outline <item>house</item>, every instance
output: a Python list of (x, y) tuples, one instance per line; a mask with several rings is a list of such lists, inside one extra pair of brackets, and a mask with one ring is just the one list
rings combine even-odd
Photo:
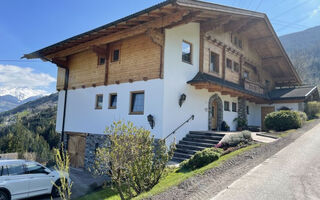
[(282, 46), (266, 14), (194, 0), (169, 0), (144, 10), (24, 56), (29, 59), (37, 58), (54, 63), (58, 66), (57, 88), (59, 96), (56, 130), (62, 133), (67, 144), (73, 166), (86, 168), (92, 164), (95, 150), (108, 138), (103, 134), (106, 126), (117, 120), (127, 120), (151, 130), (156, 138), (166, 138), (171, 132), (175, 133), (166, 139), (171, 142), (174, 137), (180, 142), (190, 131), (220, 130), (223, 120), (229, 125), (232, 131), (236, 130), (235, 117), (245, 118), (250, 126), (263, 126), (263, 120), (266, 114), (284, 107), (297, 110), (303, 110), (305, 101), (320, 98), (316, 87), (302, 86), (302, 82)]

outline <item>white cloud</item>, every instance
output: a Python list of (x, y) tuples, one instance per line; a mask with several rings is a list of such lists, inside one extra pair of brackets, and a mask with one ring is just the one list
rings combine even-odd
[(37, 73), (31, 68), (25, 68), (17, 66), (11, 65), (0, 65), (0, 95), (4, 95), (8, 94), (16, 96), (21, 99), (29, 98), (30, 96), (43, 95), (49, 94), (47, 90), (52, 83), (56, 81), (56, 79), (48, 74), (44, 73)]
[(310, 17), (314, 17), (316, 15), (320, 12), (320, 5), (310, 13)]

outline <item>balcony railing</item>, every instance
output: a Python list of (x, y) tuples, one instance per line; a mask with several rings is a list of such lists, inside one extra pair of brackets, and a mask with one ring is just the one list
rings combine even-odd
[(265, 94), (265, 88), (258, 83), (247, 79), (243, 79), (242, 84), (242, 85), (244, 88), (244, 89), (260, 94)]

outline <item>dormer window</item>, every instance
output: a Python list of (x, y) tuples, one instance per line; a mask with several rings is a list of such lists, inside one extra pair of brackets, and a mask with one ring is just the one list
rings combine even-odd
[(239, 35), (231, 33), (231, 42), (237, 47), (241, 49), (243, 48), (243, 42), (241, 38), (240, 39)]

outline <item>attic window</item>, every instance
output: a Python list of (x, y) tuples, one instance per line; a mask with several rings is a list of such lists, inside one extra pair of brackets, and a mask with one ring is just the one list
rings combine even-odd
[(182, 61), (190, 64), (192, 63), (192, 44), (188, 42), (184, 41), (182, 43)]
[(209, 67), (210, 72), (220, 73), (219, 72), (219, 55), (213, 52), (210, 52), (210, 67), (209, 65), (210, 69)]
[(234, 34), (231, 33), (231, 42), (237, 47), (241, 49), (243, 48), (243, 41), (242, 40), (238, 35)]
[(115, 49), (112, 54), (112, 60), (113, 62), (118, 61), (119, 61), (120, 55), (120, 50), (119, 49)]
[(106, 61), (106, 58), (104, 57), (100, 57), (99, 55), (98, 60), (98, 65), (104, 65)]

